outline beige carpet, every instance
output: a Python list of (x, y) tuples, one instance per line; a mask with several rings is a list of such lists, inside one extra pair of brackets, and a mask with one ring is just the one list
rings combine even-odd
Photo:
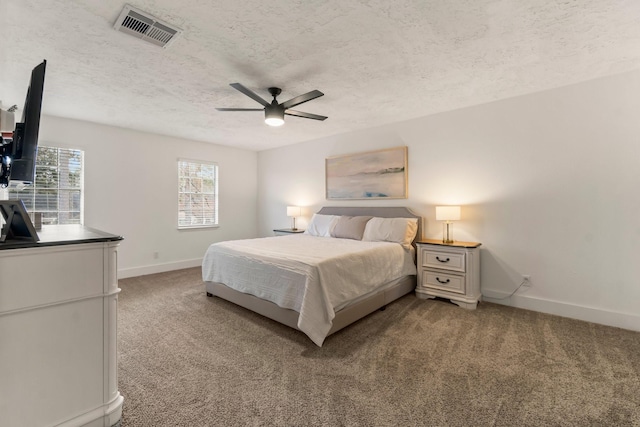
[(476, 311), (468, 311), (442, 300), (420, 300), (411, 294), (328, 338), (320, 349), (303, 334), (219, 299), (206, 297), (198, 268), (120, 280), (119, 315), (119, 389), (125, 397), (122, 426), (548, 426), (640, 426), (640, 333), (482, 302)]

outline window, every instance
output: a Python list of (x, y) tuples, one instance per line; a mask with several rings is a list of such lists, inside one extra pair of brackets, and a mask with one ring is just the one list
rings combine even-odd
[(178, 195), (178, 228), (214, 227), (218, 225), (218, 170), (217, 164), (198, 161), (178, 159), (178, 178), (179, 182)]
[(25, 187), (8, 187), (8, 199), (22, 199), (29, 214), (42, 213), (42, 225), (59, 224), (83, 224), (83, 162), (84, 152), (79, 150), (44, 146), (40, 145), (37, 152), (35, 178), (34, 185)]

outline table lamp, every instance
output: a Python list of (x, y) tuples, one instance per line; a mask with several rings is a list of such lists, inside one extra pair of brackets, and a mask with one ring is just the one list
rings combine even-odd
[(453, 243), (452, 222), (456, 220), (460, 220), (460, 206), (436, 206), (436, 220), (440, 221), (444, 221), (443, 226), (443, 243)]
[(296, 217), (301, 216), (301, 208), (298, 206), (287, 206), (287, 216), (293, 218), (293, 225), (292, 230), (297, 230), (296, 225)]

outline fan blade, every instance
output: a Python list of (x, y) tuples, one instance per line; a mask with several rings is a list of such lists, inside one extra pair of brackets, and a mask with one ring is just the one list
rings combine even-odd
[(328, 118), (329, 117), (309, 113), (297, 111), (295, 110), (289, 110), (289, 109), (284, 112), (287, 115), (295, 116), (305, 118), (313, 119), (322, 121)]
[(238, 83), (232, 83), (230, 85), (247, 96), (253, 99), (259, 103), (264, 106), (270, 105), (270, 103), (265, 100), (258, 95), (256, 93), (245, 87), (242, 84)]
[(221, 111), (264, 111), (264, 109), (259, 109), (241, 108), (216, 108), (216, 110)]
[(303, 103), (319, 97), (325, 95), (318, 90), (315, 90), (296, 97), (282, 103), (281, 105), (286, 109), (290, 108)]

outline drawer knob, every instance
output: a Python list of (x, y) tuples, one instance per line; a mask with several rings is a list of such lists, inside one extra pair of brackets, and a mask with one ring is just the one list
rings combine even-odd
[(450, 279), (442, 280), (438, 277), (436, 277), (436, 279), (439, 283), (444, 284), (446, 284), (450, 282)]
[(450, 261), (450, 258), (447, 257), (446, 259), (442, 259), (438, 256), (436, 256), (436, 259), (440, 262), (445, 263)]

